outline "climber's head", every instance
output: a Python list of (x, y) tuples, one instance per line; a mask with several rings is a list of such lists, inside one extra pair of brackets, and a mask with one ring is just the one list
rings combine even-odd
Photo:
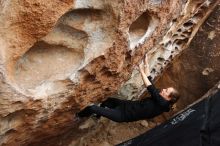
[(180, 96), (179, 92), (174, 88), (173, 87), (169, 87), (165, 89), (163, 89), (160, 91), (160, 95), (166, 99), (166, 100), (170, 101), (171, 104), (173, 104), (177, 102)]

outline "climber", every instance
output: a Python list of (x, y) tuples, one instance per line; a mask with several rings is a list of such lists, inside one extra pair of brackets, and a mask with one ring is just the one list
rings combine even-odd
[(164, 89), (160, 90), (156, 89), (151, 80), (149, 68), (147, 55), (146, 54), (144, 61), (144, 63), (139, 64), (139, 70), (141, 74), (144, 84), (145, 84), (148, 91), (151, 95), (151, 97), (136, 101), (126, 100), (122, 100), (114, 98), (109, 98), (103, 102), (102, 102), (100, 106), (96, 105), (92, 105), (88, 106), (77, 114), (80, 117), (87, 117), (93, 115), (91, 114), (95, 114), (97, 117), (102, 116), (112, 120), (116, 122), (129, 122), (146, 119), (152, 118), (161, 114), (164, 112), (168, 112), (174, 103), (176, 103), (179, 98), (179, 94), (177, 90), (175, 88), (171, 87)]

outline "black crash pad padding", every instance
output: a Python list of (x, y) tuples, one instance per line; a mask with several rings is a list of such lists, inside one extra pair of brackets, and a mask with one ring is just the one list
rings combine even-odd
[(220, 146), (220, 91), (217, 92), (217, 93), (210, 98), (208, 98), (207, 103), (205, 109), (206, 113), (205, 115), (205, 119), (203, 125), (201, 129), (201, 146)]
[(190, 107), (168, 121), (158, 126), (139, 136), (117, 145), (118, 146), (202, 146), (220, 146), (220, 90), (217, 93), (209, 97), (204, 99), (191, 107)]

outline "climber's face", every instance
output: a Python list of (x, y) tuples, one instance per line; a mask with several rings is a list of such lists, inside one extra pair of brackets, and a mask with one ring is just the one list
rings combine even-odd
[(171, 100), (171, 97), (170, 96), (173, 91), (174, 93), (174, 88), (173, 87), (169, 87), (169, 88), (162, 89), (160, 92), (160, 95), (166, 99), (167, 100)]

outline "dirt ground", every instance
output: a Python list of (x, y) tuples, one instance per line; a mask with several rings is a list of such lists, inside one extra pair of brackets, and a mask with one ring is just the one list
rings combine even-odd
[(124, 141), (128, 140), (141, 134), (161, 123), (159, 119), (149, 120), (148, 121), (144, 120), (136, 122), (124, 123), (117, 123), (109, 120), (105, 118), (101, 118), (99, 119), (92, 117), (87, 120), (82, 124), (80, 125), (79, 129), (87, 131), (85, 135), (79, 139), (77, 140), (73, 140), (69, 146), (112, 146), (120, 143)]

